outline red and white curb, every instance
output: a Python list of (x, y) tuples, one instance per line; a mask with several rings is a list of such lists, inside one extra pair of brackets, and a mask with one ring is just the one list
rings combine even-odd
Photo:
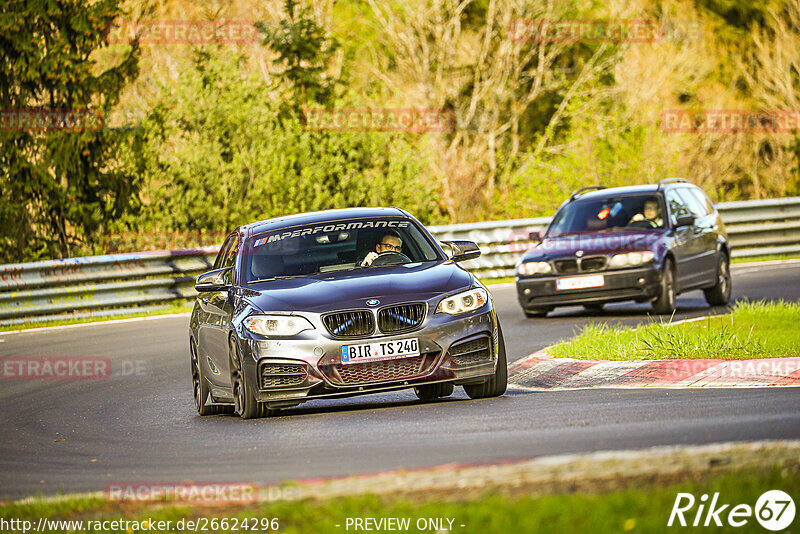
[(568, 358), (553, 358), (547, 354), (547, 349), (543, 349), (511, 364), (509, 368), (509, 384), (515, 387), (537, 389), (567, 389), (607, 387), (611, 388), (672, 387), (788, 386), (800, 386), (800, 357), (775, 358), (744, 360), (695, 359), (645, 360), (629, 361), (583, 360)]

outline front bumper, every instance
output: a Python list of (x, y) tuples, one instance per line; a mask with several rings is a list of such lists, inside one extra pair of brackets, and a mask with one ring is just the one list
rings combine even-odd
[(556, 279), (582, 275), (557, 275), (526, 277), (517, 276), (516, 283), (519, 302), (523, 309), (528, 310), (558, 306), (589, 304), (634, 300), (642, 302), (654, 299), (658, 295), (661, 281), (661, 271), (656, 265), (641, 268), (625, 269), (588, 273), (584, 275), (604, 275), (604, 285), (600, 287), (582, 289), (556, 290)]
[[(496, 316), (494, 310), (490, 309), (456, 318), (445, 314), (430, 314), (420, 328), (411, 332), (395, 335), (379, 335), (366, 338), (344, 340), (331, 338), (321, 334), (308, 336), (304, 339), (250, 339), (241, 341), (245, 377), (258, 401), (265, 402), (271, 407), (292, 406), (311, 399), (344, 397), (373, 392), (387, 391), (438, 382), (453, 382), (457, 384), (480, 383), (491, 377), (495, 371), (498, 347)], [(341, 346), (417, 337), (421, 356), (392, 360), (344, 364), (341, 355)]]

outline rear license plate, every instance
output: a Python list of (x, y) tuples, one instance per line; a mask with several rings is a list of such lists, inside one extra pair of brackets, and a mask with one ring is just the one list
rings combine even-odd
[(593, 275), (591, 276), (586, 276), (562, 278), (556, 280), (556, 290), (567, 290), (600, 287), (604, 286), (604, 275)]
[(347, 345), (341, 346), (341, 358), (343, 364), (348, 364), (372, 361), (386, 360), (420, 355), (418, 340), (417, 338), (410, 338), (397, 340), (353, 345)]

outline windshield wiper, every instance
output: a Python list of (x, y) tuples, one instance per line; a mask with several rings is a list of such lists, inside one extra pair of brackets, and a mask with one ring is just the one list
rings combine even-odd
[(248, 282), (251, 283), (255, 283), (269, 281), (280, 280), (294, 278), (299, 277), (305, 275), (284, 275), (282, 276), (278, 276), (262, 279), (252, 280), (254, 281)]

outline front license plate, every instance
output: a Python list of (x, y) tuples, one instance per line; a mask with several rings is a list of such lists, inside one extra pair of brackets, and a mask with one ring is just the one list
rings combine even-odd
[(556, 280), (556, 290), (567, 290), (600, 287), (604, 286), (604, 275), (593, 275), (591, 276), (586, 276), (562, 278)]
[(345, 345), (341, 347), (341, 358), (343, 364), (348, 364), (372, 361), (386, 360), (406, 357), (417, 356), (420, 354), (418, 340), (417, 338), (411, 338), (398, 340), (352, 345)]

